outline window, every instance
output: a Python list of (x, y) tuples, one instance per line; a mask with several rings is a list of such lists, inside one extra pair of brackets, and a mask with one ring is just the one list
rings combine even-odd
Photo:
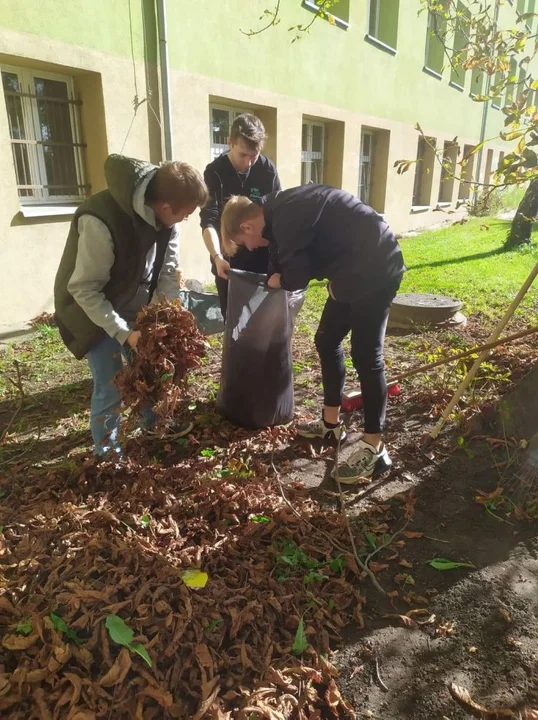
[(474, 146), (470, 145), (465, 145), (464, 147), (463, 158), (461, 164), (461, 174), (458, 198), (460, 200), (466, 200), (470, 198), (471, 185), (473, 178), (474, 158), (475, 160), (474, 150)]
[(363, 130), (361, 136), (359, 179), (358, 197), (363, 202), (370, 205), (372, 177), (375, 140), (375, 136), (373, 132), (369, 130)]
[(512, 57), (510, 60), (510, 68), (508, 82), (506, 88), (506, 104), (507, 106), (512, 104), (514, 100), (515, 87), (517, 78), (517, 63), (516, 59)]
[(211, 160), (213, 160), (224, 152), (228, 151), (228, 146), (227, 142), (229, 135), (231, 126), (238, 115), (245, 113), (252, 113), (253, 111), (247, 108), (231, 107), (216, 105), (210, 105), (210, 136)]
[[(336, 0), (335, 5), (329, 5), (327, 10), (324, 11), (329, 17), (329, 21), (333, 24), (345, 29), (349, 26), (349, 10), (350, 0)], [(303, 6), (308, 9), (317, 12), (323, 7), (323, 0), (303, 0)]]
[(494, 77), (493, 84), (490, 90), (490, 94), (492, 97), (492, 107), (496, 109), (500, 109), (502, 105), (503, 97), (502, 98), (503, 92), (502, 90), (503, 74), (501, 71), (497, 71)]
[(370, 0), (368, 39), (372, 39), (386, 48), (390, 50), (395, 50), (397, 46), (399, 6), (399, 0)]
[[(526, 28), (529, 33), (533, 33), (534, 18), (532, 16), (526, 19)], [(529, 0), (527, 11), (527, 13), (531, 14), (535, 13), (535, 0)]]
[(440, 14), (428, 11), (428, 23), (426, 43), (425, 62), (425, 68), (439, 75), (442, 73), (444, 62), (444, 53), (445, 49), (444, 45), (446, 36), (446, 19)]
[(469, 23), (467, 19), (469, 11), (460, 3), (458, 3), (458, 11), (459, 15), (457, 19), (454, 34), (453, 56), (452, 56), (453, 66), (451, 70), (451, 76), (450, 80), (451, 84), (459, 89), (464, 89), (465, 83), (465, 71), (462, 66), (467, 57), (466, 47), (469, 41), (468, 35), (469, 27)]
[(82, 150), (85, 146), (81, 140), (79, 112), (81, 103), (74, 98), (73, 82), (71, 78), (46, 72), (36, 71), (25, 68), (3, 67), (1, 71), (18, 192), (22, 204), (64, 203), (82, 200), (88, 193), (85, 177)]
[(483, 181), (485, 185), (489, 185), (490, 183), (492, 171), (493, 161), (493, 156), (494, 152), (493, 149), (488, 149), (486, 159)]
[(457, 144), (452, 142), (445, 142), (444, 144), (438, 200), (439, 203), (451, 203), (453, 195), (454, 179), (458, 150)]
[(527, 72), (525, 68), (520, 65), (518, 77), (517, 94), (517, 101), (519, 102), (522, 97), (523, 93), (525, 93), (526, 88), (526, 84)]
[(428, 138), (421, 136), (418, 141), (417, 154), (413, 192), (412, 205), (415, 208), (424, 208), (429, 207), (431, 197), (433, 166), (435, 158), (435, 152), (436, 142), (434, 138)]
[(378, 128), (363, 127), (361, 135), (359, 166), (358, 196), (361, 201), (371, 206), (379, 213), (383, 213), (385, 209), (385, 204), (388, 168), (388, 162), (390, 139), (390, 131)]
[(325, 124), (308, 121), (304, 121), (302, 127), (302, 145), (301, 168), (301, 184), (316, 183), (314, 184), (323, 183), (324, 171)]
[(472, 70), (471, 79), (471, 86), (470, 93), (471, 97), (477, 97), (483, 95), (484, 75), (481, 69), (476, 68)]

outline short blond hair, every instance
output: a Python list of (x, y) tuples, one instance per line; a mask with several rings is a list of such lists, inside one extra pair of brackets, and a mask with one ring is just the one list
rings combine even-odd
[(241, 225), (261, 211), (261, 207), (257, 204), (252, 202), (248, 197), (236, 195), (230, 197), (224, 208), (221, 218), (221, 242), (225, 254), (231, 257), (237, 253), (239, 246), (233, 239), (241, 232)]

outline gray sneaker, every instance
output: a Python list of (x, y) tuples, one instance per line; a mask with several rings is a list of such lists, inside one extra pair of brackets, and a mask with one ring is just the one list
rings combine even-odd
[(391, 467), (392, 462), (384, 444), (377, 453), (374, 447), (362, 440), (358, 441), (358, 449), (351, 454), (347, 461), (338, 466), (332, 473), (333, 478), (338, 477), (339, 483), (349, 485), (365, 483), (370, 481), (374, 473), (383, 473)]
[(336, 428), (327, 427), (322, 417), (320, 419), (299, 424), (297, 430), (297, 436), (307, 439), (320, 439), (324, 442), (335, 445), (339, 443), (341, 444), (345, 442), (347, 438), (347, 433), (344, 425), (341, 421)]
[(178, 424), (167, 425), (167, 426), (160, 428), (146, 430), (146, 434), (150, 436), (166, 440), (177, 440), (189, 434), (194, 429), (194, 422), (189, 422), (182, 425)]

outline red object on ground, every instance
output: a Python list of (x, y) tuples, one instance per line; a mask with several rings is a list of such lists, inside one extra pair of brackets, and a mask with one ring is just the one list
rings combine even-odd
[(351, 391), (350, 393), (343, 396), (341, 408), (343, 412), (351, 412), (358, 409), (362, 408), (363, 402), (362, 397), (359, 391)]
[[(362, 408), (363, 404), (363, 400), (360, 391), (356, 390), (353, 390), (343, 396), (341, 408), (343, 412), (349, 413)], [(389, 397), (398, 397), (401, 393), (401, 386), (397, 384), (388, 387), (387, 393)]]

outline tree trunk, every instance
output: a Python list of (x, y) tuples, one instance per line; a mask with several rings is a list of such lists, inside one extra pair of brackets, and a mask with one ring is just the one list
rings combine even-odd
[(531, 181), (520, 203), (505, 242), (505, 247), (510, 248), (516, 247), (526, 243), (530, 243), (530, 239), (532, 228), (532, 221), (538, 213), (538, 178)]

